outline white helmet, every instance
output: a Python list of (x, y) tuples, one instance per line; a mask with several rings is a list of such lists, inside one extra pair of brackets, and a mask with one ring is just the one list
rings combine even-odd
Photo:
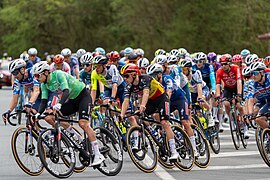
[(80, 59), (81, 64), (92, 64), (92, 61), (93, 57), (92, 53), (88, 52), (84, 54), (83, 54)]
[(157, 55), (155, 58), (155, 63), (157, 63), (163, 65), (165, 63), (167, 63), (167, 56), (165, 55)]
[(185, 48), (179, 48), (178, 51), (180, 55), (181, 58), (184, 58), (188, 52), (187, 51)]
[(155, 63), (156, 64), (151, 64), (151, 65), (147, 67), (146, 72), (149, 76), (150, 75), (157, 73), (161, 73), (160, 72), (162, 73), (163, 72), (163, 68), (162, 65)]
[(37, 63), (32, 67), (31, 73), (35, 75), (35, 74), (39, 74), (43, 72), (45, 70), (50, 70), (50, 66), (46, 63), (48, 62), (43, 62), (45, 61)]
[(242, 75), (244, 76), (248, 75), (251, 71), (250, 70), (250, 66), (245, 67), (242, 71)]
[(259, 58), (258, 57), (256, 54), (251, 54), (247, 56), (246, 55), (245, 62), (248, 66), (249, 65), (253, 62), (257, 61), (255, 60)]
[(139, 56), (144, 56), (144, 50), (140, 48), (137, 48), (135, 51), (135, 53)]
[(8, 68), (11, 73), (17, 69), (21, 68), (26, 66), (26, 62), (22, 59), (16, 59), (14, 60), (10, 63)]
[(191, 58), (189, 57), (187, 57), (181, 61), (179, 65), (181, 67), (192, 67), (194, 64)]
[(86, 50), (84, 49), (78, 49), (76, 53), (77, 57), (79, 58), (86, 53)]
[(167, 62), (170, 63), (174, 63), (178, 61), (178, 57), (174, 55), (170, 55), (169, 57), (168, 55)]
[(23, 59), (26, 63), (29, 59), (29, 55), (27, 53), (23, 53), (20, 55), (20, 59)]
[(169, 56), (173, 55), (177, 57), (180, 57), (180, 53), (179, 53), (178, 49), (173, 49), (169, 52)]
[(61, 51), (61, 55), (64, 56), (71, 56), (71, 54), (72, 54), (70, 49), (69, 48), (65, 48)]
[(28, 54), (31, 55), (37, 55), (37, 53), (38, 53), (36, 48), (31, 48), (28, 50)]
[(255, 62), (251, 64), (250, 67), (250, 71), (258, 71), (265, 70), (266, 69), (266, 65), (262, 62)]
[(137, 63), (139, 68), (147, 68), (149, 65), (149, 60), (146, 58), (140, 58)]

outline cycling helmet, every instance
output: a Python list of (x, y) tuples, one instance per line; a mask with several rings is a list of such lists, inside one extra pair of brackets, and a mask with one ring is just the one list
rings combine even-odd
[(128, 47), (124, 49), (124, 55), (127, 56), (134, 50), (130, 47)]
[(169, 52), (169, 56), (174, 55), (172, 56), (180, 57), (180, 53), (179, 53), (178, 49), (173, 49)]
[(56, 64), (62, 64), (64, 61), (64, 56), (63, 56), (59, 54), (55, 56), (54, 55), (53, 62)]
[(8, 68), (11, 73), (16, 70), (26, 66), (26, 62), (22, 59), (17, 59), (13, 60), (9, 65)]
[(134, 73), (140, 75), (140, 71), (137, 65), (131, 63), (127, 63), (129, 64), (124, 65), (121, 69), (120, 71), (122, 75), (129, 73)]
[(187, 57), (181, 61), (179, 66), (182, 67), (192, 67), (193, 66), (192, 59), (189, 57)]
[(101, 55), (105, 56), (106, 52), (105, 51), (102, 47), (98, 47), (94, 49), (96, 50), (93, 52), (97, 53), (98, 51), (99, 55)]
[(178, 49), (179, 55), (181, 58), (185, 58), (185, 57), (187, 54), (188, 53), (186, 49), (184, 48), (180, 48)]
[(266, 68), (265, 64), (261, 62), (255, 62), (251, 64), (250, 67), (250, 71), (259, 71), (267, 69)]
[(155, 57), (159, 55), (166, 55), (166, 51), (162, 49), (157, 49), (155, 52)]
[(86, 53), (86, 50), (84, 49), (78, 49), (76, 53), (77, 57), (79, 58)]
[(109, 53), (109, 58), (112, 60), (120, 59), (120, 55), (117, 51), (113, 51)]
[(239, 54), (237, 54), (232, 57), (232, 61), (233, 63), (237, 63), (242, 62), (242, 56)]
[(135, 53), (138, 55), (136, 56), (143, 57), (144, 55), (144, 50), (140, 48), (137, 48), (135, 51)]
[(245, 76), (250, 75), (251, 70), (250, 72), (250, 66), (245, 67), (242, 71), (242, 75)]
[(165, 63), (167, 63), (167, 56), (165, 55), (157, 55), (155, 58), (155, 62), (162, 65)]
[(125, 55), (124, 50), (121, 50), (119, 54), (120, 54), (120, 58), (123, 58)]
[(173, 55), (171, 55), (167, 57), (167, 62), (170, 63), (176, 63), (178, 60), (177, 56)]
[(29, 55), (27, 53), (23, 53), (20, 55), (20, 59), (23, 59), (26, 63), (29, 59)]
[(95, 56), (93, 59), (93, 62), (91, 63), (96, 64), (103, 64), (101, 65), (107, 64), (108, 60), (107, 57), (101, 55), (97, 55), (99, 56)]
[(138, 57), (136, 53), (134, 52), (130, 52), (130, 54), (128, 56), (128, 60), (132, 60), (130, 61), (134, 60), (132, 61), (137, 60)]
[(230, 54), (225, 54), (221, 56), (219, 60), (221, 64), (222, 63), (227, 63), (231, 62), (232, 57), (231, 56)]
[(50, 70), (50, 66), (46, 63), (48, 62), (38, 62), (40, 63), (36, 63), (32, 68), (31, 73), (35, 75), (35, 74), (39, 74), (46, 70)]
[(212, 52), (210, 52), (210, 54), (209, 52), (207, 56), (208, 62), (212, 62), (212, 63), (216, 61), (217, 57), (216, 53)]
[(156, 64), (151, 64), (151, 65), (147, 67), (146, 72), (148, 75), (154, 75), (152, 74), (162, 73), (163, 72), (163, 68), (162, 65), (155, 63)]
[(197, 57), (198, 60), (206, 61), (207, 59), (207, 55), (204, 53), (202, 52), (198, 54)]
[(244, 57), (248, 56), (249, 54), (250, 56), (250, 51), (246, 49), (244, 49), (240, 52), (240, 56), (241, 55)]
[(245, 58), (245, 62), (248, 66), (249, 65), (253, 62), (256, 62), (258, 58), (259, 57), (255, 54), (251, 54), (249, 55)]
[(81, 64), (92, 64), (92, 61), (93, 57), (92, 53), (88, 52), (86, 53), (85, 54), (81, 56), (80, 60)]
[(71, 56), (71, 54), (72, 54), (70, 49), (69, 48), (65, 48), (61, 51), (61, 55), (64, 56)]
[(266, 65), (270, 65), (270, 56), (266, 56), (264, 59), (265, 66)]
[(146, 58), (140, 58), (137, 63), (139, 68), (147, 68), (149, 65), (149, 60)]
[(38, 53), (36, 48), (31, 48), (28, 50), (28, 54), (31, 55), (37, 55), (37, 53)]

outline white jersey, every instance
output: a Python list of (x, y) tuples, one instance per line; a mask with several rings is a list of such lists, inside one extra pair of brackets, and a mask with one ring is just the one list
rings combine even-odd
[(61, 67), (61, 69), (57, 69), (57, 67), (55, 63), (52, 63), (50, 66), (50, 72), (52, 72), (56, 70), (61, 70), (69, 74), (71, 74), (71, 70), (69, 64), (65, 62), (64, 61)]
[(205, 85), (206, 87), (206, 83), (203, 81), (201, 73), (199, 70), (194, 71), (196, 72), (192, 71), (190, 83), (190, 91), (193, 93), (197, 93), (198, 91), (197, 86), (198, 84), (202, 84), (202, 89)]

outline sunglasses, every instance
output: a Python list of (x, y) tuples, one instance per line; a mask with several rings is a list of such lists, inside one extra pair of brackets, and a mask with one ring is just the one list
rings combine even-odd
[(256, 76), (261, 72), (257, 71), (254, 71), (253, 70), (252, 75)]
[(204, 63), (204, 60), (197, 60), (196, 62), (197, 64)]
[(44, 73), (39, 73), (41, 74), (36, 74), (33, 76), (37, 79), (41, 78), (39, 77)]
[(124, 73), (123, 78), (127, 79), (131, 76), (129, 74), (125, 74)]
[(229, 64), (227, 63), (221, 63), (221, 66), (225, 66)]
[(84, 64), (84, 66), (88, 67), (92, 65), (90, 64)]
[(109, 60), (114, 61), (119, 61), (121, 59), (117, 58), (112, 58)]
[(19, 74), (19, 70), (16, 70), (11, 73), (12, 75), (17, 76)]

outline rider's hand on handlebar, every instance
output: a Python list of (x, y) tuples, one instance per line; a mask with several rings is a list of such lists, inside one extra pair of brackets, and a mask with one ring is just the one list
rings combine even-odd
[(217, 107), (220, 102), (220, 96), (216, 97), (215, 100), (216, 105)]
[(8, 111), (2, 114), (2, 117), (5, 124), (6, 126), (6, 122), (10, 115), (11, 111), (9, 109)]
[(58, 103), (53, 106), (53, 110), (60, 111), (62, 104)]
[(236, 97), (238, 102), (241, 102), (242, 100), (242, 94), (237, 94)]

